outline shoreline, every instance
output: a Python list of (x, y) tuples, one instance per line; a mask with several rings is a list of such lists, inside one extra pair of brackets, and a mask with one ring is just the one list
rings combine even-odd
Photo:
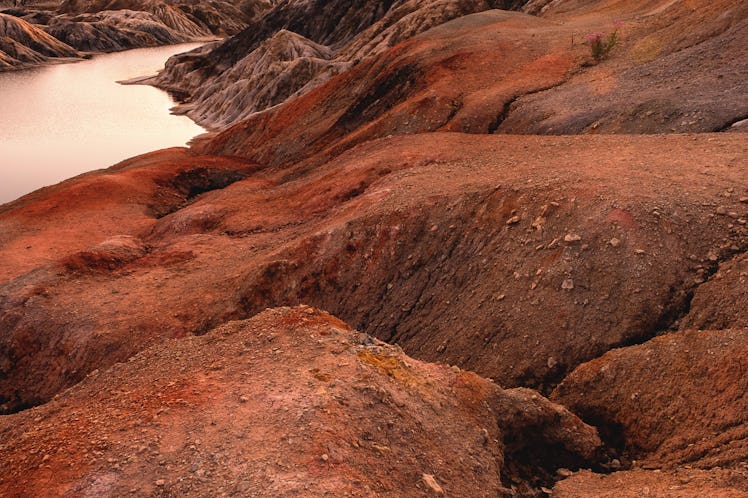
[[(44, 92), (49, 85), (62, 86), (56, 97), (20, 110), (10, 102), (6, 102), (6, 114), (3, 121), (10, 132), (2, 146), (4, 169), (7, 178), (0, 198), (3, 203), (12, 202), (40, 188), (61, 182), (86, 172), (105, 168), (141, 154), (174, 146), (187, 146), (192, 140), (208, 131), (188, 117), (183, 119), (171, 111), (178, 101), (161, 89), (146, 90), (128, 89), (117, 82), (128, 74), (154, 74), (173, 51), (189, 50), (198, 44), (179, 44), (174, 47), (148, 47), (139, 52), (120, 51), (102, 59), (88, 60), (90, 64), (62, 69), (53, 66), (32, 68), (27, 72), (1, 73), (0, 79), (6, 100), (25, 102), (35, 92)], [(99, 121), (112, 132), (98, 131)], [(77, 78), (81, 85), (63, 82)], [(119, 64), (130, 69), (117, 70)], [(91, 76), (102, 70), (101, 77)], [(86, 137), (85, 142), (74, 137)]]

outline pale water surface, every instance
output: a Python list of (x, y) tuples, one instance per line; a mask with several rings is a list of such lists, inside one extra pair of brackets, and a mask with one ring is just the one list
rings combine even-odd
[(154, 48), (138, 49), (96, 56), (90, 60), (69, 64), (61, 64), (13, 72), (0, 73), (0, 205), (46, 185), (50, 185), (87, 171), (107, 167), (138, 154), (162, 148), (183, 145), (204, 130), (186, 117), (171, 115), (168, 110), (175, 104), (166, 93), (149, 86), (117, 84), (117, 81), (153, 74), (161, 68), (170, 55), (196, 48), (199, 43)]

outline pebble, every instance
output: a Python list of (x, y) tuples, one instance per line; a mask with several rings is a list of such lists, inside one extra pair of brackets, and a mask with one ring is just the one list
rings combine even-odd
[(424, 473), (422, 476), (422, 480), (425, 485), (432, 491), (438, 495), (444, 495), (444, 490), (438, 483), (433, 475)]
[(573, 473), (571, 470), (564, 468), (560, 468), (556, 470), (556, 475), (562, 478), (567, 478), (573, 475)]
[(516, 216), (513, 216), (506, 221), (506, 225), (512, 225), (517, 223), (520, 221), (520, 217), (518, 215), (514, 215)]
[(561, 288), (565, 290), (570, 290), (574, 289), (574, 283), (572, 279), (568, 278), (563, 281), (561, 285)]
[(739, 202), (744, 203), (748, 203), (748, 197), (744, 196), (739, 198)]
[(617, 247), (620, 245), (621, 241), (617, 238), (614, 237), (609, 240), (609, 244), (613, 247)]
[(564, 235), (564, 241), (567, 242), (574, 242), (579, 241), (581, 240), (581, 236), (577, 234), (571, 233)]
[(164, 479), (160, 479), (155, 481), (155, 485), (158, 487), (162, 487), (165, 485), (165, 481)]

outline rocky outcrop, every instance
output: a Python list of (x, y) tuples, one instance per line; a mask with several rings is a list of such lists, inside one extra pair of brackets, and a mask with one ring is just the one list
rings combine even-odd
[[(231, 493), (255, 496), (321, 496), (326, 493), (371, 496), (394, 494), (401, 496), (512, 496), (515, 489), (530, 492), (539, 482), (528, 482), (514, 469), (522, 468), (535, 475), (554, 472), (560, 464), (586, 465), (600, 446), (596, 432), (564, 409), (535, 394), (519, 390), (506, 391), (472, 373), (410, 359), (398, 349), (358, 333), (330, 315), (306, 307), (270, 309), (247, 321), (233, 322), (202, 336), (171, 342), (146, 351), (109, 370), (93, 372), (86, 380), (45, 406), (0, 419), (0, 492), (3, 496), (167, 494), (201, 496)], [(528, 460), (527, 451), (547, 446), (559, 451)]]
[[(560, 38), (555, 23), (513, 12), (493, 10), (462, 17), (408, 40), (389, 50), (361, 62), (327, 84), (284, 105), (259, 113), (219, 134), (203, 149), (212, 153), (246, 155), (265, 165), (292, 164), (324, 150), (332, 157), (358, 143), (391, 135), (446, 131), (490, 133), (498, 126), (512, 100), (519, 95), (562, 83), (575, 62), (566, 49), (566, 41)], [(539, 50), (533, 41), (537, 32), (546, 33), (556, 53), (550, 55), (551, 45)]]
[(45, 62), (54, 58), (79, 58), (80, 54), (72, 47), (47, 34), (42, 30), (17, 17), (0, 13), (0, 70), (24, 67)]

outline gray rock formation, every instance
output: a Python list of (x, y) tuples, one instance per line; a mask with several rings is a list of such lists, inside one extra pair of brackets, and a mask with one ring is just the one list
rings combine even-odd
[(41, 10), (23, 6), (6, 9), (0, 22), (0, 70), (20, 68), (47, 62), (50, 58), (79, 57), (79, 52), (111, 52), (133, 48), (166, 45), (237, 34), (250, 22), (269, 10), (273, 5), (270, 0), (246, 0), (237, 4), (219, 0), (200, 1), (196, 0), (64, 0), (56, 11)]
[(45, 62), (51, 58), (73, 58), (81, 56), (75, 49), (51, 36), (40, 29), (19, 18), (10, 15), (0, 14), (0, 70), (17, 68)]
[(304, 0), (286, 0), (248, 27), (245, 31), (219, 44), (174, 57), (167, 63), (166, 70), (148, 83), (188, 97), (179, 109), (203, 126), (216, 129), (226, 127), (251, 115), (309, 91), (367, 57), (375, 55), (419, 33), (458, 17), (494, 8), (508, 8), (520, 3), (497, 0), (402, 0), (394, 2), (343, 2), (327, 2)]

